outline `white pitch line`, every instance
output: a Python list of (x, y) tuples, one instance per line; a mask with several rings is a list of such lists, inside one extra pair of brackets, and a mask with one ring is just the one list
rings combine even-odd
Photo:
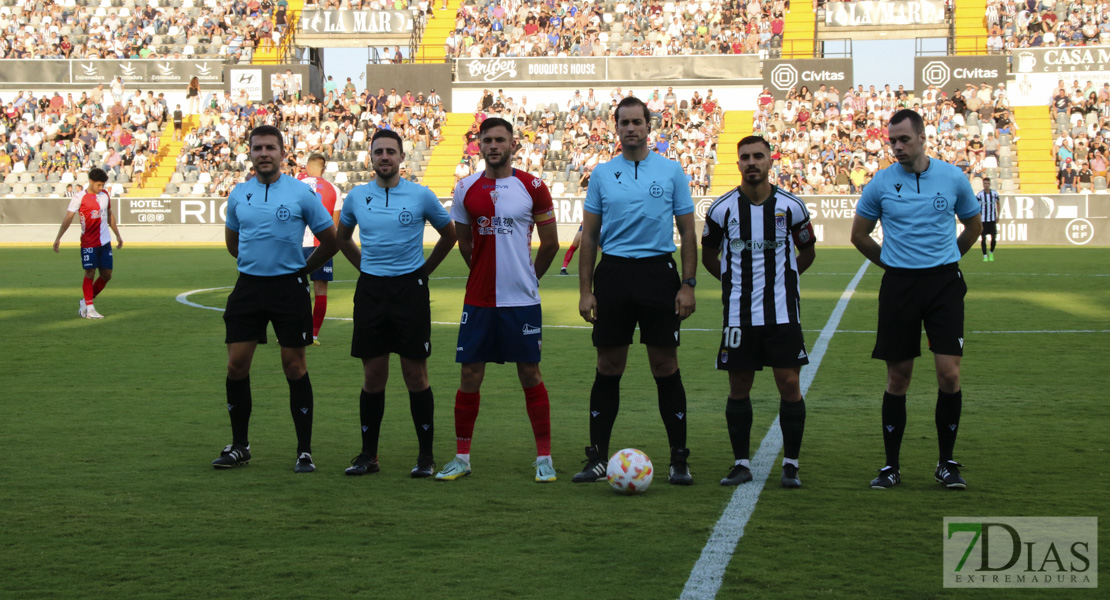
[[(781, 431), (777, 415), (751, 462), (752, 482), (738, 486), (731, 499), (715, 526), (698, 560), (694, 566), (680, 598), (686, 600), (710, 600), (715, 599), (721, 585), (725, 571), (751, 517), (782, 444)], [(858, 284), (871, 262), (865, 261), (846, 287), (809, 355), (810, 363), (803, 367), (800, 378), (801, 394), (805, 395), (813, 380), (834, 333)]]
[[(1081, 330), (1011, 330), (993, 331), (985, 330), (968, 332), (972, 334), (1067, 334), (1090, 333), (1110, 333), (1108, 329), (1085, 329)], [(178, 302), (191, 307), (214, 311), (223, 312), (224, 308), (203, 305), (188, 300), (188, 296), (198, 293), (228, 289), (232, 289), (231, 285), (218, 287), (190, 290), (177, 295), (175, 299)], [(590, 325), (549, 325), (544, 326), (545, 328), (574, 329), (593, 329)], [(721, 328), (682, 328), (687, 332), (719, 332)], [(875, 330), (838, 330), (833, 333), (876, 334)], [(440, 322), (432, 321), (431, 325), (457, 326), (459, 322)], [(354, 321), (352, 317), (338, 317), (330, 316), (325, 318), (329, 320)], [(826, 331), (806, 329), (804, 331), (809, 333)]]

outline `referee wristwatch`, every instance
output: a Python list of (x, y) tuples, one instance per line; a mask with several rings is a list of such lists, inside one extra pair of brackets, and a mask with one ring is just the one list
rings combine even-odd
[(690, 286), (692, 288), (696, 287), (697, 282), (695, 278), (688, 278), (690, 279), (685, 279), (681, 281), (681, 284)]

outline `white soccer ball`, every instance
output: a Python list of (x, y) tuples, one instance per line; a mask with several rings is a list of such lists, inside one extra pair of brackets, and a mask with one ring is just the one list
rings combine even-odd
[(611, 487), (619, 493), (628, 495), (644, 493), (648, 488), (653, 478), (653, 466), (649, 457), (639, 449), (627, 448), (617, 452), (610, 458), (607, 468), (607, 479)]

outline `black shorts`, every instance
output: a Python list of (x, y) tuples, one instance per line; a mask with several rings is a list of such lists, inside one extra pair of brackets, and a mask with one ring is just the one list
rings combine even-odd
[(660, 347), (676, 347), (680, 345), (679, 335), (681, 319), (675, 312), (675, 298), (681, 284), (673, 257), (668, 254), (649, 258), (635, 259), (607, 255), (603, 256), (594, 273), (594, 292), (597, 304), (597, 319), (592, 334), (593, 344), (598, 347), (624, 346), (632, 343), (633, 333), (638, 323), (640, 328), (640, 343)]
[(392, 353), (411, 359), (424, 359), (430, 356), (430, 301), (427, 277), (419, 270), (409, 274), (392, 277), (373, 276), (362, 272), (358, 280), (354, 300), (354, 319), (351, 355), (358, 358), (374, 358)]
[(901, 269), (887, 268), (883, 276), (879, 297), (879, 313), (876, 343), (872, 354), (872, 358), (890, 361), (908, 360), (921, 355), (920, 340), (922, 322), (924, 325), (930, 350), (936, 354), (962, 356), (964, 337), (964, 299), (967, 287), (957, 262), (928, 269)]
[(271, 277), (254, 276), (241, 273), (227, 301), (226, 309), (223, 316), (226, 330), (225, 343), (265, 341), (267, 323), (272, 322), (280, 346), (293, 348), (311, 345), (312, 319), (311, 299), (307, 279), (293, 274)]
[(982, 221), (982, 235), (997, 235), (997, 221)]
[(183, 125), (183, 123), (182, 122), (174, 121), (174, 129), (177, 130), (181, 130)]
[(722, 340), (717, 360), (717, 369), (731, 371), (759, 371), (765, 366), (776, 368), (789, 368), (800, 367), (809, 363), (808, 356), (805, 348), (803, 331), (799, 323), (760, 326), (728, 327), (723, 328)]

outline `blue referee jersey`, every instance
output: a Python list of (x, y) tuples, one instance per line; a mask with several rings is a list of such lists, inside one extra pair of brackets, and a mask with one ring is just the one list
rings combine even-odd
[(293, 177), (283, 174), (272, 184), (263, 184), (254, 178), (235, 186), (228, 197), (226, 227), (239, 233), (239, 242), (237, 264), (239, 272), (256, 276), (278, 276), (297, 272), (306, 265), (302, 249), (302, 242), (306, 225), (315, 234), (333, 225), (332, 217), (323, 206), (313, 189)]
[(346, 196), (339, 221), (349, 228), (358, 225), (361, 248), (360, 272), (376, 276), (397, 276), (411, 273), (424, 265), (423, 240), (425, 222), (431, 223), (438, 231), (451, 221), (448, 213), (431, 190), (426, 187), (401, 178), (395, 188), (382, 188), (374, 181), (353, 188)]
[(607, 162), (596, 166), (591, 175), (583, 210), (601, 216), (602, 229), (599, 242), (605, 254), (629, 258), (643, 258), (673, 253), (676, 249), (674, 241), (674, 217), (692, 213), (694, 209), (687, 177), (680, 164), (651, 151), (643, 161), (630, 161), (619, 155)]
[(898, 162), (880, 171), (864, 189), (856, 209), (857, 214), (866, 219), (881, 222), (883, 234), (881, 260), (886, 266), (908, 269), (923, 269), (958, 262), (961, 256), (957, 243), (955, 216), (965, 220), (979, 214), (980, 208), (966, 175), (957, 167), (936, 159), (930, 159), (928, 168), (922, 173), (909, 173)]

